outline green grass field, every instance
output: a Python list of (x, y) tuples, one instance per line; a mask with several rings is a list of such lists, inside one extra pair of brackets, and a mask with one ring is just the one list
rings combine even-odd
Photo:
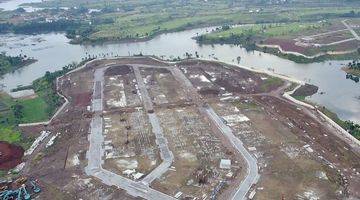
[(260, 87), (261, 91), (266, 92), (271, 88), (275, 88), (282, 85), (284, 83), (282, 79), (275, 77), (269, 77), (269, 79), (268, 77)]
[(0, 126), (0, 141), (5, 141), (11, 143), (19, 143), (21, 140), (22, 139), (21, 134), (19, 131), (12, 129), (14, 128), (8, 127)]
[[(32, 140), (28, 138), (24, 138), (21, 133), (17, 126), (18, 123), (27, 123), (43, 121), (49, 118), (46, 111), (47, 106), (43, 99), (38, 97), (31, 99), (24, 99), (16, 100), (12, 99), (8, 94), (0, 93), (0, 102), (7, 108), (0, 112), (0, 141), (5, 141), (10, 143), (14, 143), (20, 145), (25, 149), (28, 148)], [(24, 108), (22, 108), (23, 115), (21, 119), (17, 119), (14, 114), (12, 106), (16, 104), (20, 105)]]
[(22, 123), (29, 123), (43, 121), (47, 119), (49, 117), (46, 111), (48, 107), (46, 103), (42, 98), (38, 97), (33, 98), (29, 99), (20, 99), (16, 100), (12, 99), (9, 95), (3, 93), (1, 94), (0, 95), (0, 102), (4, 104), (8, 109), (0, 113), (0, 118), (3, 122), (4, 121), (6, 117), (8, 122), (7, 124), (11, 125), (15, 123), (15, 119), (13, 114), (12, 111), (11, 106), (18, 104), (22, 106), (23, 117), (21, 118), (19, 122)]
[(18, 100), (18, 103), (23, 106), (24, 117), (22, 118), (21, 122), (24, 123), (38, 122), (47, 120), (49, 116), (48, 115), (46, 111), (47, 109), (47, 105), (45, 101), (41, 98), (39, 97), (35, 97), (37, 98), (30, 99)]

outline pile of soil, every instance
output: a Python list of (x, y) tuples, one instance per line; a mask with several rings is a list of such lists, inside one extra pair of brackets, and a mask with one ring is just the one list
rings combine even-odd
[(207, 88), (209, 87), (200, 89), (199, 93), (202, 95), (207, 96), (219, 96), (217, 95), (221, 92), (217, 89), (215, 88)]
[(132, 68), (130, 66), (126, 65), (121, 65), (117, 66), (113, 66), (108, 68), (105, 72), (105, 76), (111, 76), (122, 75), (126, 75), (130, 73), (131, 71), (132, 73)]
[(313, 85), (308, 84), (304, 84), (306, 85), (303, 85), (295, 91), (292, 95), (293, 96), (310, 96), (317, 93), (318, 89), (318, 87)]
[(15, 167), (22, 162), (22, 158), (24, 154), (24, 151), (22, 147), (5, 142), (1, 141), (0, 142), (0, 170), (7, 170), (11, 169)]

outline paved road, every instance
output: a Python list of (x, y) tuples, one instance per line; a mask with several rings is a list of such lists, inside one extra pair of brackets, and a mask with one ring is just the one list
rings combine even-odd
[(253, 184), (257, 183), (260, 176), (258, 172), (257, 160), (251, 155), (243, 145), (239, 138), (238, 138), (233, 134), (231, 128), (224, 124), (222, 120), (209, 105), (203, 106), (202, 105), (203, 102), (199, 96), (196, 90), (193, 86), (191, 82), (183, 73), (179, 68), (171, 68), (171, 71), (176, 80), (183, 84), (184, 88), (186, 88), (187, 94), (190, 95), (193, 100), (197, 103), (200, 113), (205, 113), (210, 120), (214, 123), (221, 133), (223, 133), (233, 146), (243, 157), (247, 164), (246, 176), (240, 184), (237, 189), (232, 198), (234, 200), (238, 200), (245, 199), (248, 192)]
[(94, 74), (94, 87), (92, 103), (92, 108), (95, 113), (90, 125), (91, 131), (89, 137), (89, 143), (90, 141), (89, 149), (87, 153), (88, 165), (85, 169), (86, 174), (99, 178), (104, 184), (111, 186), (116, 186), (127, 191), (131, 195), (135, 197), (140, 197), (151, 200), (160, 199), (169, 200), (174, 198), (151, 188), (146, 184), (128, 179), (121, 176), (112, 172), (102, 168), (103, 161), (102, 158), (104, 154), (103, 144), (104, 140), (103, 133), (103, 120), (101, 116), (103, 109), (103, 100), (104, 70), (107, 68), (102, 68), (96, 70)]
[(216, 125), (222, 133), (226, 136), (233, 146), (233, 147), (237, 149), (238, 151), (244, 158), (247, 163), (247, 175), (243, 181), (242, 181), (237, 190), (232, 198), (232, 199), (237, 200), (245, 199), (246, 195), (250, 189), (252, 185), (256, 183), (258, 180), (260, 176), (258, 172), (257, 160), (251, 155), (243, 145), (239, 138), (238, 138), (233, 134), (231, 129), (226, 125), (225, 125), (223, 121), (215, 112), (210, 106), (205, 106), (205, 110), (209, 117), (214, 121)]
[(348, 38), (350, 39), (346, 39), (330, 43), (324, 44), (318, 44), (322, 47), (323, 46), (328, 46), (335, 45), (347, 42), (349, 42), (354, 40), (358, 40), (355, 38)]
[(303, 39), (312, 38), (322, 36), (336, 33), (346, 31), (349, 29), (342, 29), (340, 30), (331, 31), (327, 32), (318, 34), (310, 35), (303, 37), (301, 38)]
[[(157, 178), (161, 176), (168, 170), (172, 163), (174, 159), (173, 153), (169, 150), (167, 143), (167, 139), (164, 137), (162, 129), (160, 125), (159, 119), (155, 113), (148, 113), (149, 120), (152, 126), (152, 130), (155, 135), (157, 144), (160, 150), (160, 155), (163, 162), (152, 171), (144, 178), (143, 177), (142, 183), (148, 185)], [(149, 95), (142, 77), (138, 66), (133, 66), (134, 72), (142, 98), (143, 104), (146, 111), (153, 110), (153, 104)]]
[(356, 40), (360, 40), (360, 38), (358, 34), (353, 30), (354, 29), (345, 22), (348, 20), (343, 20), (342, 22), (346, 27), (353, 35), (356, 39)]

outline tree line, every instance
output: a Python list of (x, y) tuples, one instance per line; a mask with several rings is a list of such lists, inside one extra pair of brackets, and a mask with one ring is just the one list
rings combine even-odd
[(48, 22), (39, 22), (35, 21), (27, 22), (19, 24), (4, 23), (0, 23), (0, 33), (6, 33), (11, 32), (21, 34), (30, 34), (43, 32), (60, 31), (66, 31), (70, 29), (74, 29), (80, 26), (81, 22), (73, 20), (69, 20), (61, 19), (60, 20)]
[(351, 62), (349, 62), (347, 66), (351, 69), (356, 70), (360, 70), (360, 61), (358, 60), (354, 60)]
[(24, 54), (20, 54), (16, 56), (7, 56), (5, 52), (1, 52), (0, 55), (0, 75), (13, 71), (25, 65), (34, 61), (34, 60), (29, 58), (25, 55)]

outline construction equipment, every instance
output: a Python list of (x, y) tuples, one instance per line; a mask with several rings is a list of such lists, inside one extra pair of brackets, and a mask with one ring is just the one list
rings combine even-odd
[(41, 192), (41, 188), (36, 185), (35, 181), (30, 181), (30, 182), (32, 186), (33, 191), (36, 193), (37, 193)]
[(19, 187), (17, 196), (16, 200), (21, 200), (22, 199), (21, 196), (22, 192), (21, 191), (21, 187), (20, 189)]
[(8, 186), (6, 185), (0, 187), (0, 191), (2, 191), (7, 190)]
[(26, 189), (26, 185), (24, 183), (20, 189), (19, 188), (20, 192), (22, 188), (23, 191), (24, 193), (24, 199), (26, 200), (30, 200), (31, 198), (30, 194), (28, 193)]
[(3, 190), (5, 191), (1, 191), (0, 194), (0, 198), (3, 198), (4, 196), (8, 191), (9, 190)]
[(14, 195), (15, 197), (18, 193), (18, 190), (7, 190), (4, 195), (3, 194), (2, 200), (5, 200), (14, 199)]
[(21, 177), (15, 180), (15, 184), (17, 184), (19, 186), (27, 182), (27, 178), (25, 177)]
[[(0, 191), (0, 200), (28, 200), (32, 199), (30, 193), (27, 191), (25, 182), (29, 179), (21, 177), (23, 178), (19, 178), (16, 182), (17, 184), (23, 182), (20, 187), (15, 190), (13, 190), (6, 188), (5, 187), (3, 191)], [(33, 192), (35, 193), (39, 193), (41, 192), (41, 188), (37, 185), (35, 180), (30, 180), (30, 183), (32, 187)]]

